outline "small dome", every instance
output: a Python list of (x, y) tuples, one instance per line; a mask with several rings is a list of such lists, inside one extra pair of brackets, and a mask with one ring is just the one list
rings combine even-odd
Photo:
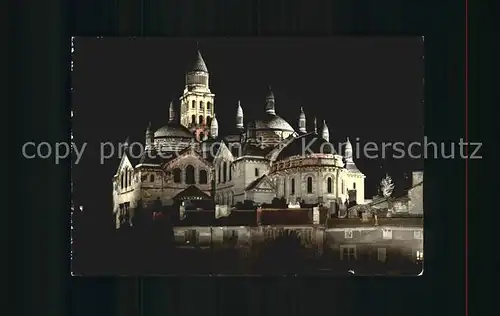
[(255, 129), (270, 129), (286, 131), (294, 132), (294, 130), (292, 126), (285, 120), (279, 116), (277, 115), (267, 115), (264, 119), (255, 121)]
[(299, 155), (300, 156), (305, 156), (313, 154), (336, 154), (335, 150), (331, 144), (318, 135), (314, 133), (309, 133), (303, 135), (296, 138), (282, 149), (278, 155), (276, 160), (280, 160)]
[(166, 125), (160, 128), (154, 133), (154, 137), (156, 138), (167, 137), (190, 138), (194, 137), (194, 135), (185, 127), (176, 122), (171, 121)]

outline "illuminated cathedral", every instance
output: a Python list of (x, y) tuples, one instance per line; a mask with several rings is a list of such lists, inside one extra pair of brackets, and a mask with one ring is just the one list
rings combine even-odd
[[(245, 102), (236, 101), (234, 107), (235, 118), (232, 132), (225, 135), (220, 135), (215, 104), (215, 93), (210, 90), (210, 73), (199, 50), (194, 61), (185, 74), (185, 87), (178, 102), (171, 102), (164, 125), (154, 130), (150, 123), (145, 132), (144, 146), (145, 150), (141, 157), (135, 158), (127, 151), (128, 141), (124, 144), (125, 150), (113, 180), (113, 211), (117, 219), (125, 214), (131, 219), (138, 201), (146, 205), (159, 201), (164, 205), (172, 205), (177, 196), (189, 194), (196, 198), (210, 197), (216, 204), (230, 206), (249, 199), (257, 204), (270, 203), (276, 198), (291, 203), (321, 204), (328, 206), (333, 202), (342, 203), (353, 199), (359, 204), (364, 203), (364, 174), (357, 168), (353, 158), (353, 150), (348, 138), (343, 139), (344, 145), (340, 152), (332, 146), (328, 146), (330, 139), (329, 128), (324, 120), (319, 128), (315, 117), (308, 124), (304, 108), (297, 109), (298, 119), (295, 127), (279, 116), (279, 103), (270, 86), (260, 109), (252, 107), (251, 111), (261, 111), (260, 119), (245, 121)], [(307, 130), (309, 124), (313, 129)]]

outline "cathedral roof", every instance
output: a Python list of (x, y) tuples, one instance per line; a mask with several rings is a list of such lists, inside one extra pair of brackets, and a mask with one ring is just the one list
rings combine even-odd
[(292, 126), (285, 120), (279, 116), (277, 115), (271, 114), (267, 114), (266, 112), (266, 116), (262, 119), (258, 120), (255, 121), (255, 129), (267, 129), (280, 130), (294, 132), (294, 130)]
[(277, 160), (281, 160), (290, 157), (300, 155), (307, 155), (312, 153), (329, 154), (336, 154), (336, 153), (332, 145), (322, 145), (329, 143), (321, 137), (315, 133), (309, 133), (300, 136), (296, 138), (283, 148), (277, 157)]
[(355, 172), (359, 172), (359, 170), (356, 165), (353, 161), (346, 161), (345, 164), (345, 168), (350, 171)]
[(224, 139), (220, 137), (216, 137), (218, 138), (208, 138), (208, 139), (201, 142), (200, 146), (202, 155), (207, 161), (212, 162), (215, 158), (218, 153), (219, 150), (222, 143), (225, 143)]
[(177, 194), (177, 195), (172, 198), (175, 200), (212, 200), (212, 198), (207, 194), (200, 189), (195, 185), (191, 185), (182, 191)]
[[(247, 191), (257, 189), (259, 188), (261, 184), (267, 181), (270, 181), (266, 175), (262, 175), (262, 176), (258, 178), (249, 184), (245, 189), (245, 191)], [(270, 189), (268, 188), (263, 188), (266, 189)]]
[(250, 143), (244, 143), (242, 151), (243, 155), (251, 156), (264, 157), (273, 149), (272, 147), (268, 147), (262, 148), (254, 145)]
[(192, 138), (195, 136), (186, 127), (174, 121), (170, 121), (164, 126), (160, 128), (154, 133), (154, 137), (156, 138), (163, 137), (171, 137), (188, 138)]
[(204, 72), (208, 73), (208, 70), (204, 60), (199, 50), (197, 52), (197, 56), (194, 63), (193, 64), (190, 68), (189, 71), (192, 72), (201, 71), (199, 72)]
[(138, 159), (137, 154), (136, 152), (134, 156), (134, 152), (132, 152), (132, 147), (128, 146), (130, 145), (130, 140), (128, 136), (127, 139), (121, 144), (125, 145), (123, 149), (123, 155), (127, 157), (130, 162), (130, 163), (134, 168), (139, 162), (139, 157)]
[(145, 150), (144, 152), (140, 158), (138, 162), (140, 164), (151, 164), (160, 165), (164, 160), (158, 153), (156, 149)]

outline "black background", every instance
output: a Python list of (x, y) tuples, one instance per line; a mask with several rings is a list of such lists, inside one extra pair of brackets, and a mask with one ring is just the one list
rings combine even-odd
[[(11, 21), (16, 32), (9, 44), (9, 114), (16, 115), (12, 136), (9, 140), (10, 151), (17, 159), (9, 166), (9, 236), (12, 242), (9, 253), (9, 285), (17, 314), (70, 315), (106, 314), (111, 315), (152, 315), (205, 313), (218, 314), (225, 312), (252, 314), (279, 313), (320, 313), (355, 315), (359, 314), (462, 315), (465, 307), (465, 233), (465, 161), (425, 160), (426, 268), (424, 277), (406, 278), (283, 278), (279, 279), (205, 278), (71, 278), (69, 271), (69, 230), (70, 180), (69, 165), (54, 165), (50, 160), (23, 160), (19, 149), (25, 141), (68, 141), (70, 128), (69, 63), (69, 36), (74, 35), (166, 35), (170, 36), (193, 35), (290, 35), (315, 36), (347, 33), (370, 34), (426, 34), (426, 56), (425, 135), (437, 140), (453, 140), (465, 135), (465, 5), (463, 1), (443, 2), (420, 1), (416, 2), (373, 1), (337, 4), (299, 5), (293, 1), (269, 2), (221, 2), (192, 5), (186, 1), (179, 6), (151, 1), (143, 6), (109, 5), (103, 1), (45, 2), (14, 3)], [(479, 53), (488, 54), (492, 52), (480, 38), (488, 40), (492, 34), (486, 30), (479, 31), (479, 26), (488, 27), (477, 7), (481, 3), (470, 3), (470, 56), (469, 99), (474, 101), (474, 107), (469, 105), (469, 140), (479, 141), (477, 125), (480, 104), (485, 95), (477, 93), (490, 87), (493, 81), (479, 82), (479, 74), (491, 67), (484, 67), (485, 58), (479, 58)], [(469, 291), (471, 315), (487, 315), (485, 303), (495, 291), (486, 290), (483, 284), (493, 278), (488, 267), (471, 260), (469, 286), (483, 285), (482, 290)], [(482, 240), (491, 239), (493, 230), (484, 229), (485, 220), (478, 220), (471, 211), (469, 227), (480, 227)], [(476, 160), (469, 163), (469, 183), (485, 183), (479, 176)], [(470, 186), (468, 203), (479, 209), (478, 186)], [(470, 247), (469, 258), (483, 258), (487, 255), (478, 247)]]

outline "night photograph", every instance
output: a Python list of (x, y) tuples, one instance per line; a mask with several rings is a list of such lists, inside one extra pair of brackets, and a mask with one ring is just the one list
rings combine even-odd
[(311, 275), (349, 276), (354, 275), (424, 275), (423, 162), (429, 146), (424, 136), (424, 37), (354, 37), (182, 38), (72, 37), (72, 61), (71, 84), (73, 160), (72, 168), (71, 271), (75, 276), (218, 275)]

